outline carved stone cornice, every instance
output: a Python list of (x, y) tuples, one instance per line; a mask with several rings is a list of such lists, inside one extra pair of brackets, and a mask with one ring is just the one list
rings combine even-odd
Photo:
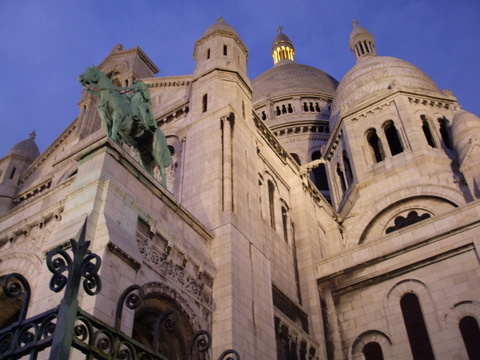
[(186, 76), (180, 77), (181, 76), (166, 78), (150, 78), (141, 80), (150, 88), (155, 88), (186, 87), (190, 86), (192, 81), (192, 77), (190, 76)]
[(282, 146), (275, 136), (271, 131), (257, 115), (253, 112), (253, 120), (256, 127), (259, 133), (284, 163), (286, 163), (288, 154)]
[(352, 121), (357, 121), (361, 119), (361, 118), (365, 118), (368, 117), (389, 107), (393, 104), (394, 100), (393, 98), (389, 98), (384, 101), (376, 103), (373, 105), (363, 109), (360, 111), (356, 112), (351, 116), (345, 117)]
[(156, 120), (159, 126), (169, 123), (174, 122), (174, 121), (184, 117), (188, 114), (189, 110), (189, 105), (190, 104), (186, 103), (172, 110), (167, 113), (156, 118)]
[(63, 203), (56, 208), (50, 211), (39, 214), (30, 218), (18, 223), (7, 230), (8, 231), (0, 236), (0, 248), (7, 243), (14, 244), (18, 239), (28, 237), (34, 229), (45, 230), (53, 221), (62, 221), (62, 214), (64, 210)]
[(408, 99), (411, 105), (420, 105), (441, 109), (451, 110), (455, 110), (459, 109), (458, 104), (456, 107), (455, 103), (456, 102), (452, 100), (448, 101), (444, 99), (433, 98), (429, 97), (415, 96), (411, 95), (413, 96), (408, 96)]

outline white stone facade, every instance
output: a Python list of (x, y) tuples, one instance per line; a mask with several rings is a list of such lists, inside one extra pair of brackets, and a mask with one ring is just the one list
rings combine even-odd
[[(139, 47), (126, 50), (119, 44), (98, 67), (119, 86), (128, 87), (137, 79), (149, 85), (153, 114), (166, 137), (173, 160), (167, 171), (167, 190), (138, 164), (132, 149), (113, 143), (101, 129), (96, 97), (85, 91), (79, 103), (79, 116), (43, 154), (35, 153), (33, 139), (18, 144), (0, 163), (0, 278), (12, 272), (23, 274), (33, 289), (29, 317), (56, 306), (62, 296), (47, 290), (51, 275), (45, 264), (46, 253), (76, 237), (86, 217), (91, 250), (102, 258), (101, 275), (103, 291), (92, 298), (81, 293), (79, 306), (112, 326), (116, 303), (123, 289), (138, 283), (147, 294), (146, 306), (125, 315), (121, 330), (148, 345), (154, 319), (173, 306), (180, 314), (184, 340), (200, 328), (210, 331), (213, 339), (212, 359), (228, 348), (236, 349), (243, 360), (294, 359), (377, 359), (380, 351), (385, 359), (421, 358), (418, 352), (426, 351), (425, 359), (468, 359), (459, 323), (466, 318), (480, 322), (480, 271), (478, 254), (480, 221), (478, 147), (480, 140), (480, 118), (461, 110), (457, 100), (449, 91), (440, 92), (432, 80), (416, 67), (396, 58), (376, 56), (373, 37), (356, 23), (350, 45), (358, 61), (340, 83), (320, 70), (293, 62), (293, 43), (281, 32), (274, 42), (277, 53), (279, 43), (287, 44), (289, 53), (272, 68), (252, 81), (246, 75), (248, 50), (233, 28), (221, 20), (207, 29), (194, 46), (196, 65), (193, 75), (154, 77), (159, 70)], [(416, 326), (424, 327), (430, 347), (419, 349), (407, 335)], [(2, 295), (0, 302), (8, 311), (0, 317), (2, 327), (14, 321), (15, 307)], [(423, 325), (409, 325), (407, 311), (423, 313)], [(181, 342), (173, 342), (166, 355), (183, 352)], [(419, 301), (416, 310), (404, 310), (406, 301)]]

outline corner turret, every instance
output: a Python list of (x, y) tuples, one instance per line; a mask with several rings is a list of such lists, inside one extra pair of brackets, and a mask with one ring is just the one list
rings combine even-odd
[(40, 154), (39, 150), (35, 142), (35, 133), (34, 131), (30, 134), (29, 138), (18, 143), (14, 146), (4, 158), (0, 159), (0, 216), (11, 208), (13, 200), (17, 193), (19, 181), (23, 173)]
[(196, 61), (196, 65), (194, 73), (194, 79), (206, 74), (215, 69), (228, 70), (239, 73), (242, 77), (246, 78), (247, 74), (246, 65), (247, 67), (248, 50), (233, 27), (226, 23), (223, 18), (219, 18), (216, 23), (207, 28), (202, 37), (196, 41), (193, 56)]

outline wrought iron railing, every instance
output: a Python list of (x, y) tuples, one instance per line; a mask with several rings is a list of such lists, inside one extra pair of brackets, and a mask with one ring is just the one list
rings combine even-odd
[[(120, 297), (117, 304), (114, 327), (109, 325), (81, 309), (78, 303), (78, 292), (82, 278), (84, 291), (91, 296), (98, 294), (101, 290), (101, 281), (98, 275), (102, 259), (88, 250), (90, 242), (85, 240), (86, 220), (77, 243), (74, 239), (70, 240), (72, 257), (63, 249), (55, 249), (49, 252), (46, 259), (48, 269), (53, 273), (49, 288), (56, 293), (66, 289), (63, 298), (57, 307), (30, 318), (26, 319), (31, 293), (29, 284), (23, 276), (17, 273), (10, 274), (4, 277), (2, 287), (5, 296), (11, 298), (23, 298), (17, 321), (0, 330), (0, 359), (13, 360), (27, 356), (31, 359), (35, 360), (40, 352), (50, 348), (49, 360), (59, 360), (68, 359), (73, 348), (84, 354), (86, 359), (117, 360), (169, 360), (159, 351), (162, 340), (160, 333), (172, 331), (177, 324), (178, 315), (175, 311), (169, 310), (160, 315), (155, 324), (153, 332), (153, 343), (151, 347), (145, 345), (127, 335), (121, 330), (122, 314), (125, 307), (131, 310), (137, 309), (145, 297), (142, 288), (138, 285), (132, 285), (125, 290)], [(201, 330), (194, 334), (190, 342), (188, 359), (207, 359), (211, 343), (211, 336), (207, 331)], [(220, 355), (219, 360), (240, 360), (239, 354), (234, 350), (226, 350)]]

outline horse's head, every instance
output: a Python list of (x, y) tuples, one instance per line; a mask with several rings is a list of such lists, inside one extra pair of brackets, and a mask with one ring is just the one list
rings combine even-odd
[(90, 67), (88, 67), (85, 71), (85, 72), (80, 75), (79, 74), (78, 80), (82, 85), (83, 86), (89, 86), (96, 85), (100, 82), (101, 76), (100, 77), (101, 72), (94, 66)]

